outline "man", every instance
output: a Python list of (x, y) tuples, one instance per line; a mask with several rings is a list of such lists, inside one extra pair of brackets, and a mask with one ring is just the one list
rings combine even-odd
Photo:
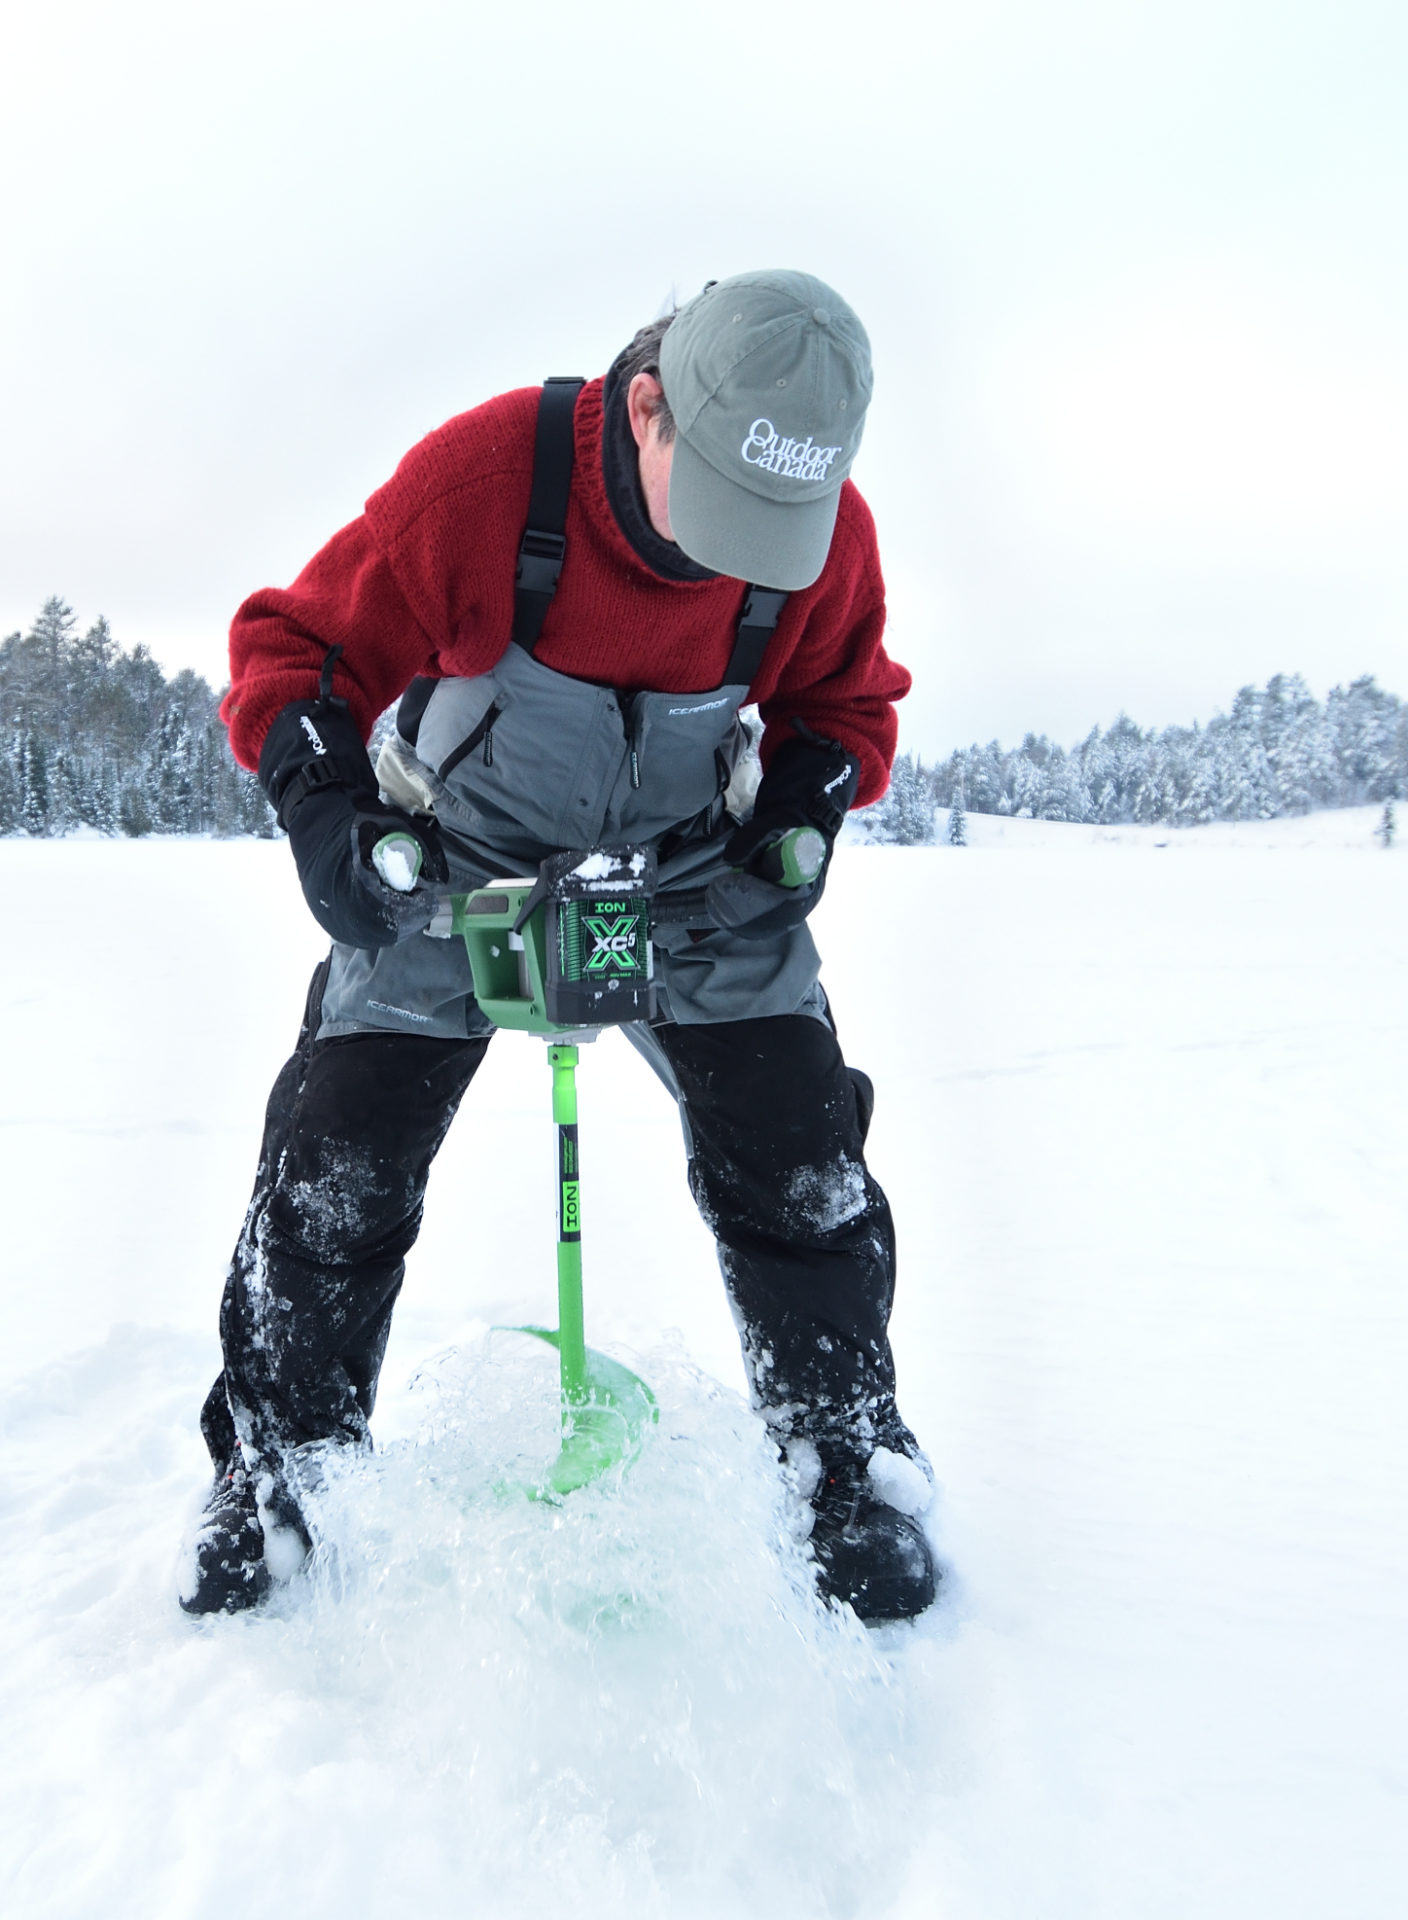
[[(927, 1468), (896, 1407), (887, 1327), (895, 1276), (889, 1207), (863, 1162), (871, 1087), (842, 1061), (805, 920), (823, 885), (782, 886), (777, 846), (797, 826), (814, 829), (827, 856), (848, 808), (884, 792), (907, 675), (883, 653), (883, 591), (871, 519), (848, 476), (871, 390), (870, 345), (855, 314), (826, 284), (798, 272), (763, 272), (713, 283), (674, 316), (640, 332), (602, 380), (501, 395), (431, 434), (287, 590), (257, 592), (235, 616), (226, 718), (235, 755), (258, 773), (286, 831), (310, 908), (335, 944), (314, 978), (297, 1049), (274, 1085), (253, 1197), (221, 1303), (224, 1366), (201, 1415), (217, 1474), (180, 1597), (192, 1613), (254, 1606), (309, 1550), (297, 1489), (326, 1443), (366, 1444), (379, 1367), (430, 1164), (494, 1031), (475, 1003), (462, 942), (441, 937), (443, 894), (526, 872), (560, 850), (630, 842), (655, 847), (662, 890), (707, 887), (714, 929), (657, 928), (658, 1018), (627, 1030), (681, 1103), (692, 1191), (717, 1240), (755, 1401), (810, 1503), (818, 1588), (870, 1619), (911, 1617), (932, 1602), (936, 1569), (916, 1515), (928, 1494)], [(750, 815), (738, 781), (748, 700), (762, 712), (762, 777)], [(399, 697), (397, 733), (373, 771), (364, 743), (378, 714)], [(412, 859), (399, 875), (378, 867), (377, 845), (394, 831), (410, 837)]]

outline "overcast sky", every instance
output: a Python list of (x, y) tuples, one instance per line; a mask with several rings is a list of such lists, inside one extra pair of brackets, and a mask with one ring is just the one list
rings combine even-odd
[(229, 615), (253, 587), (287, 582), (427, 429), (495, 392), (558, 372), (599, 373), (637, 325), (712, 277), (775, 264), (828, 278), (862, 314), (876, 351), (876, 394), (855, 478), (875, 509), (892, 605), (890, 649), (916, 673), (902, 738), (925, 754), (1034, 727), (1069, 741), (1124, 709), (1146, 724), (1205, 719), (1245, 682), (1300, 670), (1317, 691), (1366, 671), (1408, 697), (1407, 11), (1400, 0), (1235, 0), (796, 4), (789, 0), (455, 4), (83, 4), (48, 0), (5, 25), (0, 125), (0, 634), (26, 626), (52, 592), (162, 660), (223, 680)]

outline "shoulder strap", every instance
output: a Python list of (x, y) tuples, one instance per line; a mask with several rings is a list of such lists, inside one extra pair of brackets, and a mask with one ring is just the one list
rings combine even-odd
[(527, 522), (520, 546), (516, 571), (513, 642), (533, 653), (559, 580), (565, 552), (564, 530), (570, 491), (574, 451), (574, 413), (577, 397), (586, 381), (580, 377), (552, 376), (545, 384), (540, 395), (536, 427), (533, 475)]
[[(575, 403), (586, 380), (575, 376), (551, 376), (541, 391), (536, 426), (533, 475), (527, 523), (520, 545), (515, 582), (513, 642), (533, 654), (562, 570), (565, 551), (564, 531), (573, 469)], [(731, 657), (722, 684), (751, 686), (789, 595), (785, 592), (749, 585), (744, 597)]]
[(788, 592), (749, 585), (746, 589), (738, 624), (733, 652), (722, 684), (750, 686), (757, 675), (766, 649), (789, 597)]

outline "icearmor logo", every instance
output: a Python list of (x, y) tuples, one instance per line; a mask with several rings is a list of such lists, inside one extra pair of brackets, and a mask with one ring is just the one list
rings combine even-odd
[(682, 716), (711, 711), (726, 707), (729, 703), (726, 697), (716, 700), (688, 706), (672, 707), (667, 710), (669, 716)]
[(770, 419), (760, 418), (753, 422), (741, 449), (742, 458), (747, 464), (797, 480), (813, 482), (826, 480), (831, 463), (842, 450), (840, 446), (817, 446), (810, 435), (803, 441), (780, 436)]
[(369, 998), (365, 1004), (373, 1010), (394, 1015), (421, 1024), (430, 1024), (430, 1016), (412, 1010)]

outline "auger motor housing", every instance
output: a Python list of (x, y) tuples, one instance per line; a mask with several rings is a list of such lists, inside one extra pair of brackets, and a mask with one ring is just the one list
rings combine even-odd
[(507, 880), (454, 899), (454, 931), (465, 939), (479, 1007), (499, 1027), (543, 1033), (577, 1032), (654, 1017), (655, 1009), (649, 908), (656, 884), (656, 854), (651, 847), (625, 845), (563, 852), (543, 862), (536, 881)]

